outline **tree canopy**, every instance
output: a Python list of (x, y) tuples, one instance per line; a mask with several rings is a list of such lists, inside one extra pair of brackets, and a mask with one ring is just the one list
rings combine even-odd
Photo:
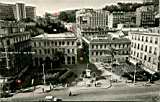
[(48, 13), (47, 13), (44, 18), (41, 17), (37, 19), (36, 26), (36, 27), (40, 28), (44, 30), (44, 32), (49, 33), (57, 33), (66, 32), (67, 30), (61, 22), (62, 21), (56, 20), (51, 18), (52, 15)]
[(64, 11), (60, 12), (60, 15), (58, 16), (59, 20), (61, 20), (67, 22), (76, 22), (76, 11), (78, 10), (66, 10), (68, 11)]
[(144, 5), (150, 5), (148, 4), (134, 3), (119, 3), (121, 2), (117, 3), (117, 5), (109, 5), (111, 6), (106, 5), (103, 9), (104, 10), (111, 11), (109, 12), (118, 11), (123, 11), (127, 12), (132, 11), (136, 11), (136, 9)]

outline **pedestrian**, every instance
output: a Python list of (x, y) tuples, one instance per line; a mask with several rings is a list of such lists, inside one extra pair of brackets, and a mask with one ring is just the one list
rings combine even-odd
[(44, 93), (44, 88), (42, 88), (42, 92)]
[(72, 96), (72, 94), (70, 90), (69, 96)]

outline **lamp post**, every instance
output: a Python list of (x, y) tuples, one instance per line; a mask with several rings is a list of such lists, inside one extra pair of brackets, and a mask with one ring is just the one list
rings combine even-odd
[(6, 60), (6, 68), (9, 69), (9, 61), (8, 54), (8, 50), (6, 46), (5, 48)]
[(133, 83), (135, 84), (136, 74), (136, 67), (135, 65), (134, 75), (134, 79)]
[(46, 82), (46, 81), (44, 69), (44, 64), (42, 64), (43, 70), (43, 83), (45, 86)]

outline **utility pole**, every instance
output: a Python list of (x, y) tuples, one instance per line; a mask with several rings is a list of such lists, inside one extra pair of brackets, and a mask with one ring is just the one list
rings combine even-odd
[(110, 88), (112, 85), (112, 67), (113, 63), (113, 59), (112, 57), (111, 66), (111, 70), (110, 83)]
[(52, 61), (51, 63), (51, 71), (52, 69)]
[(46, 81), (44, 69), (44, 64), (42, 64), (43, 70), (43, 80), (44, 86), (46, 83)]
[(6, 57), (5, 55), (6, 59), (6, 68), (9, 69), (9, 62), (8, 55), (8, 51), (7, 47), (5, 47), (5, 51)]
[(136, 67), (135, 65), (134, 76), (134, 82), (133, 82), (135, 85), (136, 73)]

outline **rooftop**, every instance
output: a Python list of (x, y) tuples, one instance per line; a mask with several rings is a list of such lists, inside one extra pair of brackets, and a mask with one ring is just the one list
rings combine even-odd
[(43, 34), (42, 34), (32, 38), (33, 39), (66, 39), (73, 38), (71, 39), (76, 38), (75, 34), (70, 32), (65, 32), (65, 33), (51, 34), (45, 34), (47, 33)]
[(95, 37), (91, 38), (92, 37), (88, 38), (82, 38), (89, 43), (89, 42), (92, 43), (130, 43), (130, 40), (129, 39), (124, 37), (116, 38), (112, 37), (114, 38), (108, 37)]

